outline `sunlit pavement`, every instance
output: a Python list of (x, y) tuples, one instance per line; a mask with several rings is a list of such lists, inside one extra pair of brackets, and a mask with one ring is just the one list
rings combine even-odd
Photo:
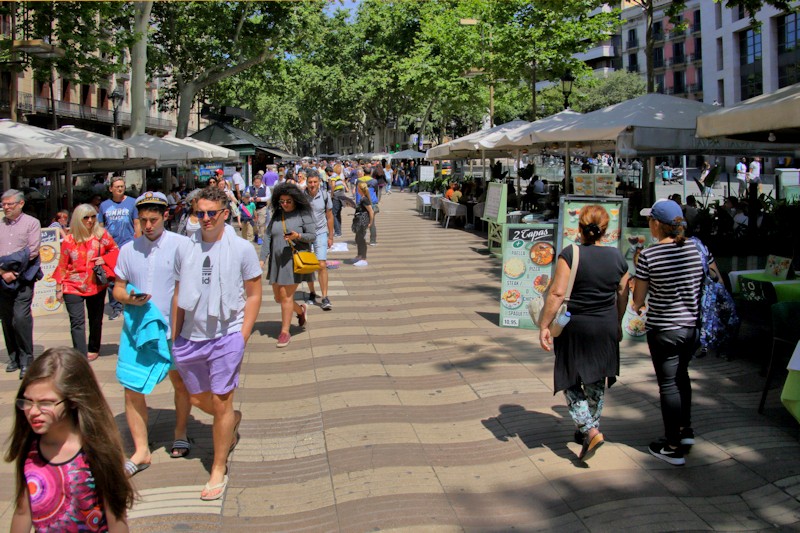
[[(133, 531), (504, 531), (515, 530), (601, 531), (752, 530), (800, 528), (800, 451), (797, 424), (780, 406), (777, 388), (770, 394), (765, 417), (755, 413), (763, 382), (755, 359), (727, 361), (711, 356), (693, 362), (695, 446), (684, 467), (673, 467), (647, 454), (646, 444), (663, 434), (656, 382), (645, 344), (624, 341), (621, 378), (608, 393), (601, 426), (608, 442), (587, 465), (579, 462), (563, 397), (552, 393), (553, 356), (540, 350), (533, 331), (498, 328), (500, 262), (485, 253), (485, 238), (459, 229), (447, 229), (415, 213), (413, 195), (396, 193), (383, 199), (377, 221), (380, 245), (369, 248), (367, 269), (343, 264), (331, 273), (332, 312), (312, 308), (305, 332), (294, 326), (290, 346), (277, 350), (278, 310), (265, 283), (263, 310), (247, 351), (234, 404), (244, 413), (240, 443), (229, 459), (230, 484), (223, 501), (201, 502), (198, 494), (208, 478), (211, 451), (210, 418), (194, 410), (189, 431), (195, 445), (187, 459), (168, 458), (174, 420), (170, 384), (163, 382), (149, 398), (153, 466), (134, 478), (140, 497), (129, 518)], [(105, 322), (102, 357), (93, 364), (130, 450), (121, 389), (113, 375), (121, 321)], [(69, 343), (67, 316), (36, 319), (36, 349)], [(0, 422), (4, 436), (10, 429), (18, 375), (0, 373), (0, 398), (6, 407)], [(8, 529), (12, 513), (13, 467), (2, 463), (3, 485), (0, 489), (0, 529)], [(352, 252), (332, 254), (335, 260), (354, 256), (348, 215), (343, 230)]]

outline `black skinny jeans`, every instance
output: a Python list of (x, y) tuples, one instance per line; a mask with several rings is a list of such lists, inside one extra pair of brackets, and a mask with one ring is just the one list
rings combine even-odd
[(367, 245), (366, 236), (367, 228), (363, 228), (355, 233), (355, 239), (357, 247), (357, 257), (362, 259), (366, 259), (367, 255)]
[[(91, 296), (83, 296), (72, 294), (63, 294), (64, 301), (70, 320), (70, 329), (73, 347), (85, 355), (90, 352), (99, 353), (101, 343), (103, 315), (105, 300), (106, 288), (96, 294)], [(89, 331), (88, 348), (85, 331), (86, 315), (88, 313)]]
[(666, 439), (671, 446), (678, 446), (680, 442), (680, 429), (691, 427), (691, 406), (692, 394), (691, 383), (688, 373), (689, 364), (696, 349), (699, 338), (697, 328), (681, 328), (681, 329), (662, 331), (652, 330), (647, 333), (647, 340), (659, 386), (660, 400)]

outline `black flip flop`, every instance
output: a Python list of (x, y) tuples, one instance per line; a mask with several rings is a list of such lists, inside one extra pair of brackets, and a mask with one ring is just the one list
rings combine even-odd
[(180, 439), (176, 439), (173, 443), (169, 453), (170, 458), (183, 458), (189, 455), (191, 448), (191, 444), (187, 438), (186, 440)]

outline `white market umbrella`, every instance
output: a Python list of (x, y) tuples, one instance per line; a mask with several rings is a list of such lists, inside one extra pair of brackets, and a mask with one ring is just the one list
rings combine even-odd
[(139, 134), (125, 140), (128, 144), (149, 150), (158, 154), (157, 166), (161, 168), (166, 167), (188, 166), (193, 163), (212, 162), (221, 162), (228, 159), (235, 151), (223, 148), (196, 140), (180, 139), (173, 137), (158, 137), (145, 134)]
[(23, 140), (16, 136), (0, 133), (0, 162), (21, 161), (27, 161), (39, 159), (54, 160), (63, 160), (67, 155), (67, 147), (63, 145), (47, 143), (32, 139)]
[(697, 117), (716, 109), (712, 105), (657, 93), (651, 93), (586, 114), (572, 122), (539, 132), (532, 136), (537, 143), (567, 142), (573, 145), (577, 143), (592, 143), (605, 141), (616, 144), (617, 155), (621, 157), (635, 157), (674, 154), (705, 154), (734, 155), (756, 151), (760, 153), (785, 153), (785, 147), (770, 146), (765, 143), (755, 146), (751, 143), (732, 141), (710, 141), (699, 139), (695, 136)]
[(495, 132), (487, 136), (477, 143), (482, 147), (488, 150), (498, 149), (515, 150), (532, 146), (537, 143), (535, 136), (538, 133), (570, 124), (583, 115), (579, 113), (569, 110), (565, 110), (553, 115), (523, 125), (511, 130)]
[(697, 136), (702, 138), (717, 137), (736, 137), (769, 142), (769, 133), (772, 131), (776, 142), (784, 142), (782, 132), (790, 133), (786, 130), (794, 130), (792, 140), (796, 141), (800, 132), (800, 83), (777, 90), (772, 93), (761, 95), (744, 101), (732, 106), (714, 110), (697, 118)]
[[(104, 144), (117, 149), (124, 150), (126, 156), (122, 159), (107, 160), (102, 166), (103, 171), (115, 171), (133, 169), (138, 169), (154, 167), (156, 165), (158, 154), (153, 151), (127, 143), (125, 141), (98, 133), (85, 130), (70, 125), (59, 128), (58, 132), (78, 140), (84, 140), (96, 143)], [(77, 170), (73, 167), (73, 171)]]
[(426, 158), (426, 154), (412, 149), (408, 149), (402, 151), (391, 154), (391, 159), (422, 159)]

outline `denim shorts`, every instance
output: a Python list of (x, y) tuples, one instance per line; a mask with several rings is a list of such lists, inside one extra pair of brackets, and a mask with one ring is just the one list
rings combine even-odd
[(328, 231), (316, 235), (316, 239), (313, 245), (313, 251), (318, 259), (318, 260), (323, 261), (327, 260), (328, 246)]
[(244, 339), (241, 332), (235, 332), (222, 337), (200, 341), (192, 341), (178, 336), (173, 345), (173, 357), (177, 368), (189, 393), (196, 394), (209, 391), (218, 395), (226, 394), (238, 386), (240, 368), (243, 359), (245, 346)]

